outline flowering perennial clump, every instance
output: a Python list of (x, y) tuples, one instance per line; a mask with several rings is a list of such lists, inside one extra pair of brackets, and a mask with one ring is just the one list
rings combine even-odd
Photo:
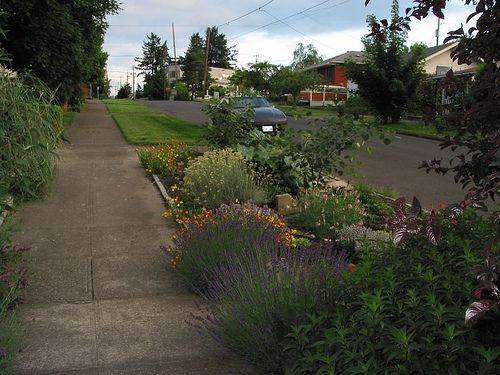
[(163, 145), (158, 145), (141, 148), (136, 150), (140, 160), (148, 175), (156, 174), (162, 176), (174, 176), (178, 167), (178, 163), (183, 155), (180, 148), (185, 147), (181, 144), (172, 145), (165, 144)]
[(231, 204), (222, 206), (214, 211), (203, 209), (197, 213), (184, 211), (182, 216), (175, 212), (176, 220), (183, 223), (184, 227), (172, 238), (173, 245), (167, 249), (171, 267), (180, 273), (194, 290), (202, 290), (207, 285), (209, 276), (215, 267), (221, 266), (229, 256), (249, 252), (266, 256), (273, 251), (288, 246), (292, 246), (294, 241), (294, 231), (287, 228), (281, 217), (274, 211), (268, 208), (264, 208), (251, 204)]
[(339, 229), (347, 225), (358, 224), (362, 223), (365, 213), (357, 192), (353, 190), (349, 190), (341, 188), (315, 188), (307, 191), (298, 197), (298, 205), (301, 212), (290, 218), (290, 222), (294, 225), (311, 232), (322, 238), (329, 238), (336, 237)]

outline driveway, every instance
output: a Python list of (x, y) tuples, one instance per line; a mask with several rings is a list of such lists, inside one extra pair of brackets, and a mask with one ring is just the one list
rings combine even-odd
[[(358, 153), (359, 160), (362, 164), (356, 167), (357, 173), (344, 177), (354, 182), (361, 182), (387, 189), (395, 190), (401, 195), (405, 196), (410, 200), (413, 196), (417, 196), (425, 207), (436, 207), (440, 202), (451, 203), (459, 201), (464, 195), (459, 185), (455, 184), (452, 175), (442, 176), (432, 173), (428, 174), (423, 170), (418, 168), (422, 160), (428, 160), (438, 157), (448, 160), (453, 154), (447, 150), (443, 151), (439, 150), (439, 142), (431, 140), (408, 136), (398, 135), (393, 143), (388, 146), (375, 140), (368, 144), (374, 149), (369, 153)], [(142, 101), (140, 103), (170, 115), (179, 117), (200, 125), (206, 123), (207, 117), (202, 111), (203, 103), (194, 102)], [(319, 127), (325, 122), (302, 118), (289, 118), (289, 128), (297, 130), (311, 130)]]

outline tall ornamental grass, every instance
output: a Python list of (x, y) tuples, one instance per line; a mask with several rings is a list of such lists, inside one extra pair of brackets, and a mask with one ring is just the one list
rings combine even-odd
[(29, 82), (25, 79), (4, 77), (0, 75), (0, 196), (11, 195), (18, 201), (24, 201), (38, 198), (42, 196), (51, 180), (57, 155), (55, 153), (63, 130), (62, 113), (60, 108), (51, 104), (52, 97), (49, 92), (41, 83), (30, 78)]

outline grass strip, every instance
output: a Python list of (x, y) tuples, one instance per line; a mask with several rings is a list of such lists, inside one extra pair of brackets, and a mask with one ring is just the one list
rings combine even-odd
[(63, 113), (63, 125), (65, 129), (70, 126), (71, 126), (77, 113), (78, 112), (69, 111)]
[(139, 104), (129, 99), (110, 99), (104, 101), (109, 111), (118, 125), (128, 143), (133, 144), (137, 144), (148, 145), (166, 143), (176, 141), (191, 145), (197, 144), (199, 145), (207, 143), (206, 137), (207, 133), (206, 129), (185, 120), (163, 114)]

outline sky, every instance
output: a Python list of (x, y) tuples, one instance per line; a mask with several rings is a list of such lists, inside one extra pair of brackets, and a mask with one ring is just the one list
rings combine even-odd
[[(142, 46), (147, 34), (153, 32), (165, 40), (172, 56), (173, 52), (172, 24), (174, 24), (177, 56), (184, 54), (188, 46), (190, 37), (194, 33), (204, 34), (205, 29), (210, 26), (219, 26), (219, 32), (224, 33), (230, 46), (234, 46), (237, 52), (235, 65), (239, 67), (247, 67), (249, 63), (266, 61), (279, 65), (286, 65), (292, 62), (294, 50), (298, 43), (313, 44), (323, 58), (329, 58), (351, 50), (362, 50), (361, 37), (367, 33), (366, 16), (373, 13), (378, 19), (390, 18), (391, 0), (372, 0), (368, 6), (364, 6), (364, 0), (312, 0), (306, 1), (288, 0), (121, 0), (121, 11), (116, 15), (108, 16), (109, 27), (105, 37), (104, 50), (110, 54), (107, 66), (113, 89), (126, 82), (128, 73), (130, 83), (132, 83), (132, 68), (135, 56), (142, 56)], [(441, 21), (440, 44), (448, 31), (457, 29), (465, 22), (470, 11), (461, 0), (449, 0), (445, 14), (445, 20)], [(425, 20), (420, 21), (416, 20), (412, 21), (407, 43), (423, 42), (432, 47), (436, 44), (435, 32), (437, 27), (437, 18), (430, 14)], [(412, 0), (400, 0), (400, 14), (412, 4)], [(229, 22), (255, 10), (251, 15)]]

